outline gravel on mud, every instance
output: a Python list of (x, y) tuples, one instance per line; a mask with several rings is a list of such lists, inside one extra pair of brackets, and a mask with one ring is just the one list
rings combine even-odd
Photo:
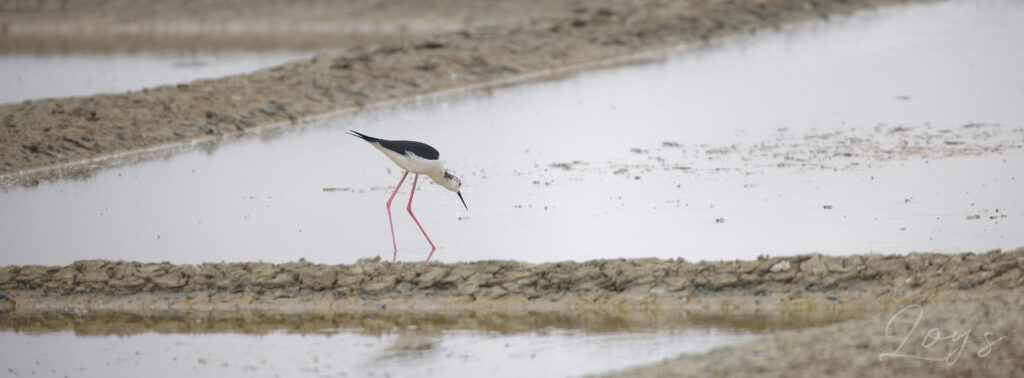
[(320, 265), (304, 261), (282, 264), (260, 263), (208, 263), (193, 265), (96, 260), (79, 261), (67, 266), (8, 266), (0, 268), (0, 292), (15, 301), (14, 311), (112, 310), (145, 312), (158, 310), (233, 311), (242, 310), (292, 312), (380, 309), (411, 310), (435, 308), (467, 309), (538, 308), (574, 309), (619, 307), (650, 308), (670, 307), (739, 311), (801, 307), (887, 309), (895, 305), (940, 303), (953, 300), (965, 293), (1017, 288), (1024, 284), (1024, 247), (1011, 252), (994, 251), (982, 254), (959, 254), (859, 255), (840, 257), (813, 255), (764, 258), (756, 261), (700, 262), (652, 259), (623, 259), (533, 264), (511, 261), (487, 261), (467, 263), (390, 263), (368, 258), (351, 265)]

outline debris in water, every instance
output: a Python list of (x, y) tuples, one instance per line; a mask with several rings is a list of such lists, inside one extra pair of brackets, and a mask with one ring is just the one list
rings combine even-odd
[(572, 163), (552, 163), (548, 166), (555, 168), (559, 168), (565, 170), (571, 170), (572, 168)]

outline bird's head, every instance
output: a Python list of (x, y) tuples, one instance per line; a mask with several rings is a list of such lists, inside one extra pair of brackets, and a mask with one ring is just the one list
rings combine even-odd
[(461, 194), (461, 187), (462, 183), (460, 179), (449, 171), (445, 169), (443, 178), (440, 183), (442, 186), (451, 191), (456, 192), (468, 211), (468, 207), (465, 202)]

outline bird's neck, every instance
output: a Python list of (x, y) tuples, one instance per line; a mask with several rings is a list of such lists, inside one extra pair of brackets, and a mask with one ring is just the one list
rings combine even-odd
[(442, 170), (436, 170), (438, 171), (434, 171), (427, 174), (434, 182), (440, 185), (444, 186), (444, 171)]

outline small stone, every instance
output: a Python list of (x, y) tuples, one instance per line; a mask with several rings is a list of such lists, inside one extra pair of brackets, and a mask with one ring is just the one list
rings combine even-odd
[(442, 48), (446, 46), (444, 43), (433, 41), (427, 41), (416, 45), (416, 48), (421, 49), (437, 49)]
[(380, 256), (376, 256), (372, 258), (366, 258), (358, 259), (356, 263), (356, 265), (372, 264), (376, 264), (380, 262), (381, 261), (381, 257)]
[(791, 268), (791, 264), (787, 261), (784, 260), (780, 262), (773, 265), (769, 270), (770, 272), (774, 273), (779, 272), (783, 272), (787, 271)]
[(3, 285), (13, 281), (16, 275), (16, 266), (6, 266), (1, 268), (0, 269), (0, 285)]
[(6, 295), (0, 294), (0, 313), (13, 312), (15, 308), (16, 304), (13, 298)]
[(493, 298), (495, 299), (504, 297), (508, 295), (508, 291), (504, 289), (500, 286), (496, 286), (489, 289), (486, 294), (488, 297)]
[(414, 290), (414, 286), (410, 283), (408, 282), (403, 282), (397, 286), (397, 289), (399, 293), (406, 293), (410, 292)]
[(153, 278), (152, 281), (159, 287), (164, 289), (168, 289), (179, 288), (183, 286), (188, 282), (186, 278), (180, 271), (176, 271), (164, 275)]
[(294, 273), (288, 272), (281, 272), (274, 277), (270, 280), (264, 282), (265, 287), (270, 288), (283, 288), (292, 285), (296, 283), (296, 277)]
[(139, 268), (137, 274), (141, 277), (145, 278), (149, 278), (161, 275), (165, 273), (165, 267), (161, 264), (149, 264), (143, 266)]
[(337, 272), (331, 269), (319, 267), (317, 268), (303, 270), (299, 274), (299, 280), (301, 283), (301, 287), (318, 291), (332, 288), (335, 284), (337, 276)]
[(80, 279), (83, 283), (105, 284), (110, 278), (105, 270), (88, 270), (83, 273)]
[(367, 292), (378, 292), (387, 291), (393, 288), (395, 284), (397, 277), (395, 276), (389, 276), (385, 277), (378, 277), (378, 279), (362, 285), (362, 289)]
[(268, 115), (275, 115), (279, 110), (278, 106), (272, 103), (268, 103), (268, 104), (263, 105), (260, 109), (262, 112)]
[(17, 281), (21, 283), (32, 283), (41, 279), (46, 276), (47, 272), (46, 267), (40, 266), (26, 266), (19, 269), (17, 277)]

